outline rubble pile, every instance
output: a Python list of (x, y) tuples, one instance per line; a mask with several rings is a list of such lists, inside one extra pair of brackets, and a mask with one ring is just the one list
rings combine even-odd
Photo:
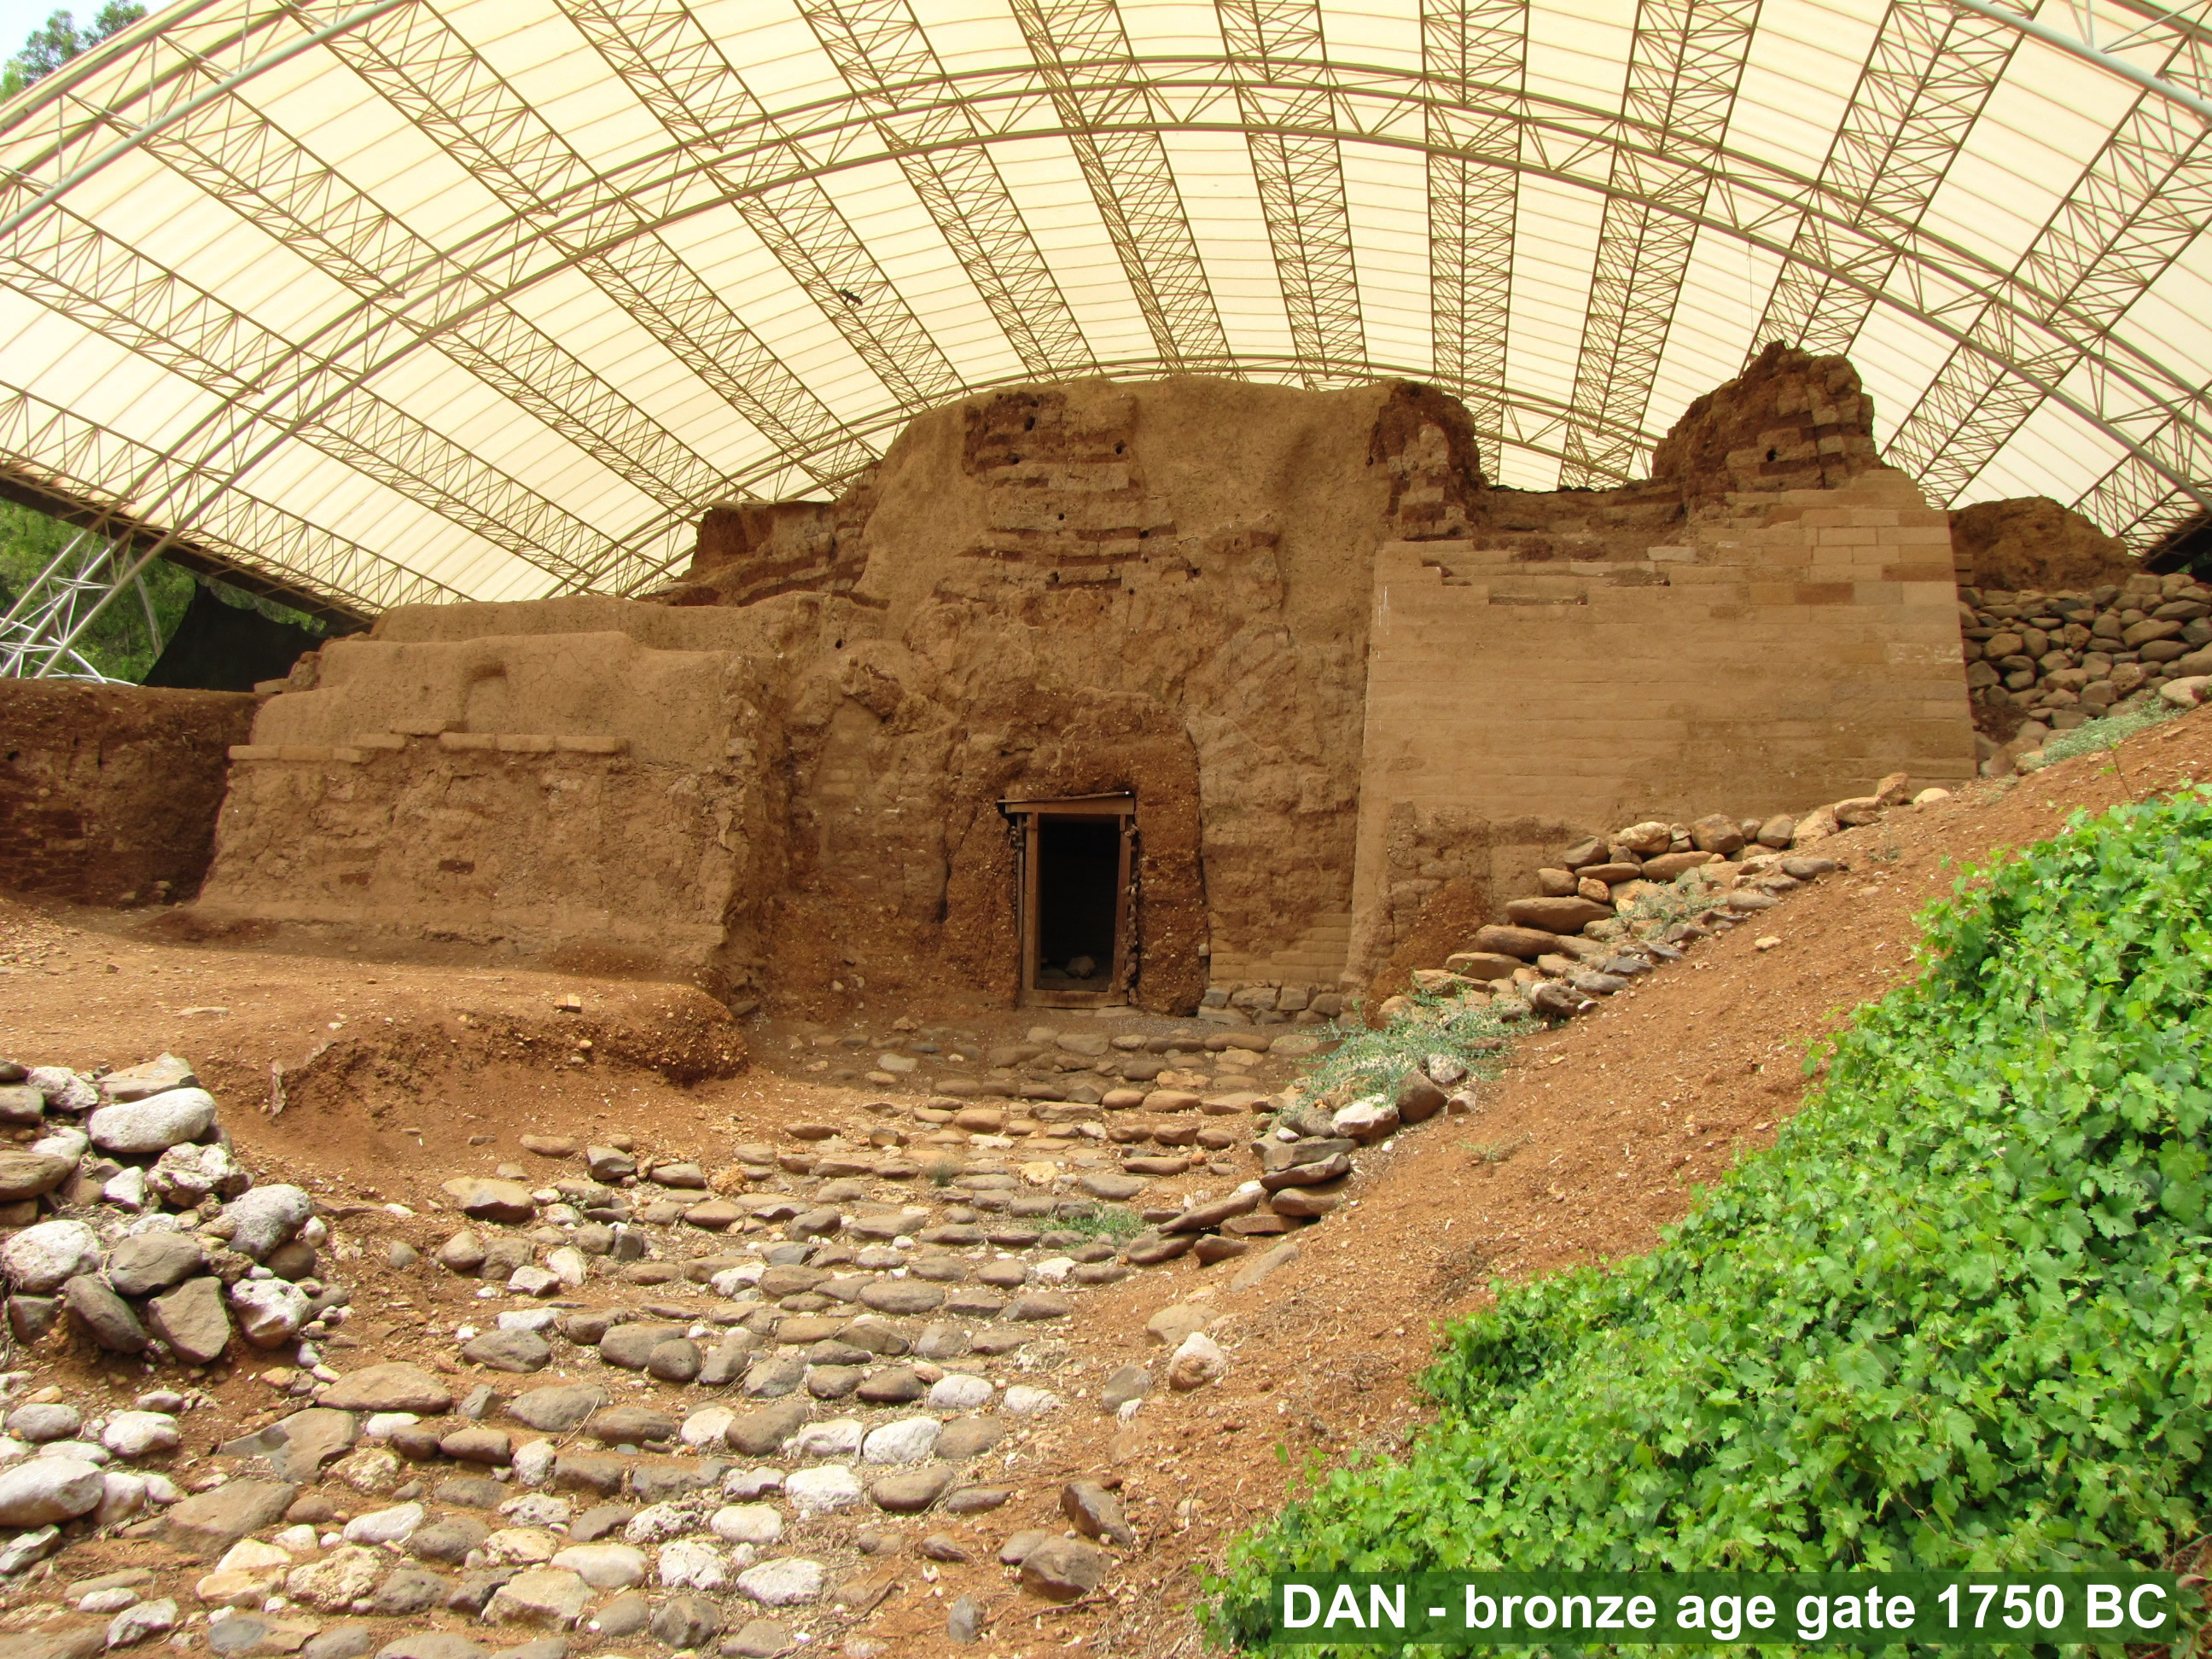
[(2039, 749), (2051, 736), (2103, 715), (2134, 696), (2212, 676), (2212, 588), (2190, 575), (2136, 572), (2122, 581), (2075, 592), (2015, 592), (1966, 587), (1960, 589), (1960, 612), (1969, 690), (1984, 738), (1982, 770), (1992, 775), (2010, 771), (2016, 757)]

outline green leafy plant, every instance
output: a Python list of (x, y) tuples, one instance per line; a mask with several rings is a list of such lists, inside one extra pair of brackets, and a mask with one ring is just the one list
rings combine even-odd
[(1098, 1206), (1073, 1216), (1055, 1217), (1052, 1224), (1056, 1229), (1106, 1239), (1119, 1240), (1133, 1237), (1143, 1230), (1143, 1222), (1135, 1212), (1121, 1206)]
[(1645, 1257), (1497, 1288), (1495, 1304), (1449, 1330), (1424, 1384), (1439, 1414), (1404, 1458), (1341, 1468), (1233, 1551), (1211, 1589), (1217, 1634), (1238, 1646), (1266, 1646), (1269, 1574), (1529, 1568), (2075, 1570), (2164, 1560), (2205, 1532), (2212, 1504), (2212, 796), (2196, 789), (2164, 802), (2124, 806), (1959, 883), (1923, 915), (1923, 975), (1866, 1009), (1827, 1048), (1821, 1092)]

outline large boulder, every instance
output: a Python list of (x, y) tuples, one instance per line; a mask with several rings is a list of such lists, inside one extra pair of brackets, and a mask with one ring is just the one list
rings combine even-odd
[(1547, 931), (1555, 934), (1574, 934), (1594, 921), (1609, 918), (1613, 913), (1611, 906), (1580, 897), (1548, 898), (1538, 896), (1511, 900), (1507, 906), (1508, 921), (1516, 927)]
[(78, 1274), (97, 1272), (100, 1264), (100, 1240), (90, 1226), (78, 1221), (54, 1220), (24, 1228), (0, 1246), (0, 1268), (15, 1291), (33, 1296), (49, 1293)]
[[(1534, 927), (1492, 925), (1477, 929), (1470, 946), (1473, 953), (1503, 956), (1522, 962), (1532, 962), (1544, 955), (1559, 951), (1559, 934), (1554, 931)], [(1493, 977), (1510, 977), (1510, 969), (1507, 974)]]
[(102, 1107), (93, 1112), (86, 1126), (93, 1144), (108, 1153), (155, 1155), (174, 1146), (199, 1139), (215, 1126), (216, 1102), (206, 1091), (196, 1088), (174, 1088), (142, 1099)]

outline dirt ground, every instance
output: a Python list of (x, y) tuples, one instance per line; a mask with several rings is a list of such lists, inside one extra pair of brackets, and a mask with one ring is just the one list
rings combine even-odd
[[(1567, 1025), (1524, 1040), (1472, 1117), (1439, 1118), (1364, 1158), (1355, 1204), (1297, 1236), (1297, 1258), (1244, 1292), (1228, 1288), (1239, 1262), (1203, 1268), (1188, 1256), (1091, 1294), (1065, 1334), (1070, 1376), (1164, 1358), (1144, 1322), (1171, 1303), (1204, 1306), (1232, 1361), (1225, 1380), (1190, 1395), (1153, 1394), (1126, 1425), (1082, 1400), (1029, 1438), (1006, 1507), (951, 1526), (971, 1559), (934, 1566), (909, 1553), (892, 1561), (897, 1587), (844, 1637), (887, 1642), (890, 1655), (1191, 1654), (1205, 1644), (1191, 1614), (1201, 1571), (1281, 1503), (1291, 1469), (1403, 1442), (1422, 1417), (1411, 1385), (1443, 1325), (1481, 1304), (1492, 1278), (1517, 1279), (1638, 1252), (1802, 1101), (1805, 1044), (1914, 971), (1912, 915), (1972, 863), (2057, 831), (2073, 811), (2172, 791), (2212, 769), (2212, 713), (2192, 713), (2123, 745), (1846, 832), (1820, 848), (1848, 866)], [(0, 1053), (40, 1063), (126, 1066), (170, 1048), (197, 1062), (251, 1168), (309, 1186), (340, 1216), (397, 1202), (419, 1212), (387, 1230), (425, 1247), (443, 1234), (427, 1212), (438, 1181), (515, 1158), (522, 1133), (631, 1134), (641, 1149), (721, 1163), (730, 1145), (851, 1111), (861, 1094), (813, 1080), (788, 1030), (735, 1022), (697, 991), (662, 984), (300, 956), (171, 937), (137, 915), (0, 902)], [(1026, 1597), (993, 1559), (1000, 1540), (1026, 1526), (1060, 1530), (1060, 1485), (1086, 1477), (1117, 1486), (1139, 1539), (1099, 1596), (1060, 1609)], [(374, 1250), (357, 1267), (357, 1303), (389, 1293), (396, 1332), (429, 1302), (474, 1294), (471, 1283), (383, 1285)], [(224, 1433), (277, 1415), (281, 1404), (245, 1368), (209, 1379)], [(990, 1616), (981, 1644), (957, 1647), (945, 1638), (945, 1607), (963, 1592), (981, 1598)], [(135, 1364), (87, 1383), (116, 1393), (146, 1385)]]

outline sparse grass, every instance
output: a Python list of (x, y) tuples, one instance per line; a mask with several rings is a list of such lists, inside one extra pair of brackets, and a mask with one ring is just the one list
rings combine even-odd
[(1416, 992), (1409, 994), (1416, 1010), (1376, 1030), (1358, 1026), (1348, 1031), (1338, 1049), (1316, 1065), (1301, 1085), (1309, 1097), (1317, 1097), (1348, 1085), (1364, 1091), (1388, 1091), (1407, 1072), (1419, 1067), (1430, 1054), (1446, 1054), (1467, 1067), (1471, 1078), (1486, 1079), (1497, 1075), (1514, 1036), (1531, 1021), (1505, 1021), (1486, 1006), (1462, 1002), (1455, 998)]
[(1620, 913), (1621, 920), (1632, 925), (1645, 921), (1658, 922), (1662, 928), (1691, 920), (1724, 905), (1726, 894), (1717, 889), (1709, 889), (1698, 880), (1692, 870), (1644, 894)]
[(1135, 1212), (1121, 1206), (1097, 1206), (1079, 1215), (1054, 1218), (1054, 1229), (1107, 1239), (1118, 1240), (1132, 1237), (1142, 1231), (1143, 1224)]
[(925, 1166), (923, 1172), (934, 1187), (945, 1188), (961, 1173), (962, 1166), (957, 1159), (940, 1157)]
[(2071, 731), (2057, 733), (2040, 748), (2041, 761), (2021, 769), (2028, 772), (2069, 758), (2111, 748), (2125, 738), (2160, 724), (2186, 711), (2154, 692), (2102, 719), (2092, 720)]
[(1498, 1164), (1509, 1160), (1528, 1142), (1528, 1137), (1524, 1135), (1517, 1138), (1490, 1142), (1463, 1140), (1458, 1144), (1468, 1152), (1471, 1164)]

